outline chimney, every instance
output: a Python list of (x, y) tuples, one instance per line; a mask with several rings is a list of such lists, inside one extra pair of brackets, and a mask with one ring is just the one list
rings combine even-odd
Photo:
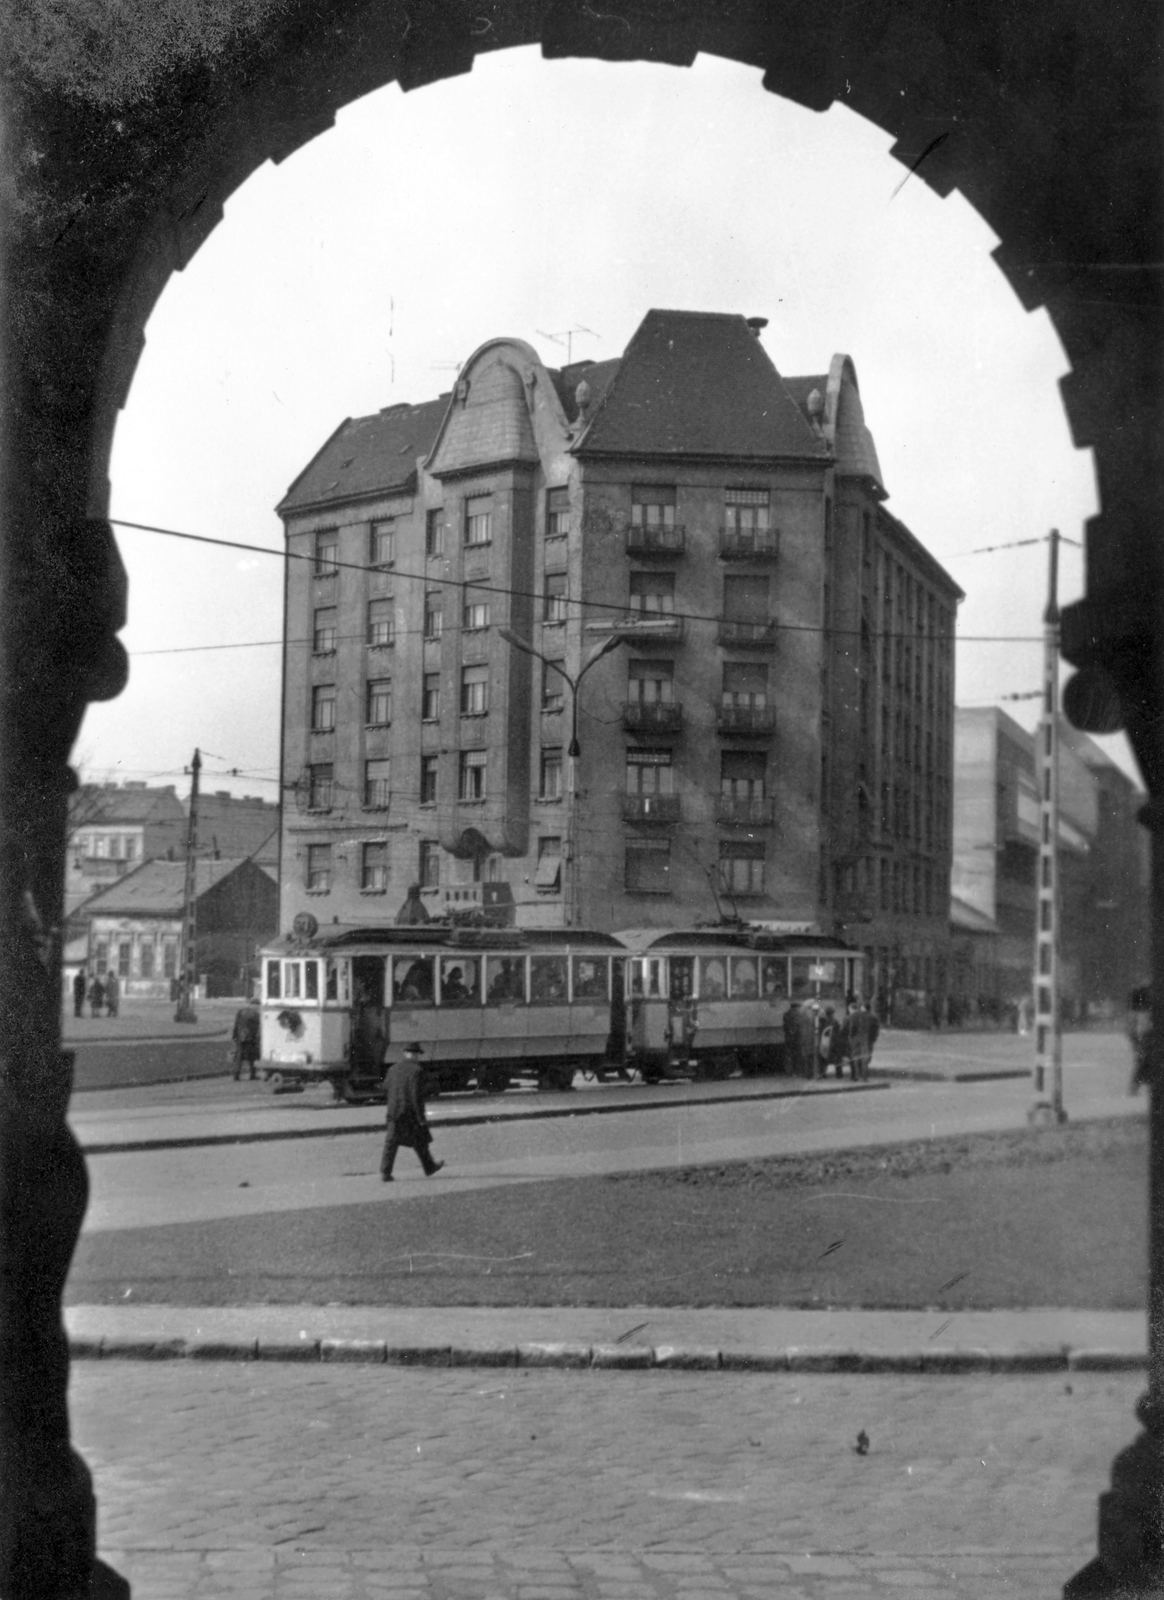
[(769, 319), (765, 317), (754, 316), (746, 319), (746, 324), (749, 328), (756, 339), (760, 338), (762, 331), (768, 324)]

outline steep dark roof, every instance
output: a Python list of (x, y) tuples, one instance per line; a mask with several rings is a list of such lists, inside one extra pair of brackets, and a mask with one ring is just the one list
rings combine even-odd
[(367, 497), (382, 493), (407, 492), (415, 488), (417, 458), (429, 455), (450, 397), (446, 392), (437, 399), (417, 405), (401, 404), (386, 408), (371, 416), (345, 420), (290, 487), (276, 509), (282, 515), (340, 499)]
[[(184, 906), (185, 862), (157, 860), (148, 861), (84, 903), (86, 918), (107, 915), (175, 917), (182, 914)], [(229, 875), (248, 864), (261, 873), (265, 870), (244, 859), (203, 859), (195, 862), (195, 895), (200, 898)]]
[(740, 315), (650, 310), (630, 342), (615, 377), (575, 449), (579, 455), (688, 456), (767, 459), (792, 457), (828, 459), (828, 445), (811, 430), (763, 347)]
[(185, 820), (186, 812), (172, 785), (161, 788), (82, 785), (70, 802), (70, 824), (73, 828), (114, 824), (165, 823), (180, 823)]

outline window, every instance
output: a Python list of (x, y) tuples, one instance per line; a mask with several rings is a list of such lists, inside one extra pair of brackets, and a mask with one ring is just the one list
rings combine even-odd
[(328, 893), (331, 886), (332, 848), (330, 844), (316, 844), (307, 846), (307, 873), (306, 886), (309, 893)]
[(314, 573), (316, 577), (334, 576), (338, 569), (338, 533), (334, 530), (317, 533), (315, 541), (314, 564)]
[(673, 527), (675, 520), (676, 490), (674, 486), (649, 485), (645, 486), (632, 486), (632, 527)]
[(526, 999), (525, 956), (488, 956), (486, 960), (486, 1004), (524, 1004)]
[(725, 709), (734, 710), (765, 711), (768, 703), (768, 669), (766, 664), (724, 662), (723, 674), (722, 704)]
[(480, 1003), (480, 981), (481, 963), (479, 958), (458, 954), (454, 957), (441, 957), (440, 964), (441, 1004), (445, 1006), (472, 1006)]
[(406, 955), (394, 958), (392, 965), (393, 987), (393, 1000), (399, 1004), (432, 1004), (434, 993), (434, 957)]
[(720, 877), (723, 890), (730, 895), (761, 895), (764, 889), (764, 858), (765, 848), (763, 844), (745, 840), (737, 841), (722, 841), (720, 847)]
[(675, 573), (671, 572), (631, 572), (630, 577), (630, 608), (633, 613), (646, 616), (669, 615), (674, 612)]
[(489, 668), (485, 665), (465, 666), (462, 670), (460, 711), (462, 716), (482, 716), (488, 713)]
[(487, 752), (478, 750), (461, 752), (459, 771), (459, 799), (463, 801), (480, 801), (486, 798), (486, 784)]
[(309, 767), (309, 785), (308, 806), (309, 810), (326, 810), (331, 808), (333, 802), (334, 770), (332, 763), (317, 763)]
[(673, 684), (674, 664), (672, 660), (632, 660), (628, 664), (628, 701), (635, 705), (671, 705), (673, 701)]
[(421, 761), (420, 788), (420, 804), (430, 804), (435, 802), (437, 798), (437, 782), (439, 762), (439, 757), (434, 754), (422, 756)]
[(395, 523), (393, 518), (385, 521), (373, 523), (371, 527), (370, 550), (370, 560), (373, 565), (382, 568), (393, 567), (395, 560)]
[(463, 610), (462, 625), (465, 631), (479, 631), (487, 629), (490, 625), (490, 606), (487, 601), (466, 601)]
[(770, 493), (768, 489), (739, 489), (727, 488), (725, 492), (725, 530), (731, 533), (746, 533), (765, 532), (769, 529)]
[(721, 755), (721, 797), (726, 800), (743, 802), (762, 801), (765, 797), (767, 757), (763, 752), (739, 751), (724, 751)]
[(545, 713), (553, 713), (563, 711), (565, 703), (565, 680), (559, 668), (564, 669), (564, 661), (555, 662), (547, 661), (543, 663), (541, 710)]
[(121, 941), (118, 945), (117, 965), (118, 975), (122, 978), (126, 978), (130, 975), (131, 957), (131, 945), (129, 941)]
[(365, 892), (385, 892), (388, 885), (388, 843), (380, 841), (365, 843), (362, 847), (361, 870), (361, 889)]
[(332, 684), (314, 686), (312, 693), (312, 730), (317, 732), (334, 730), (336, 717), (336, 686)]
[(561, 881), (561, 838), (557, 836), (548, 836), (538, 839), (538, 856), (535, 877), (535, 886), (538, 892), (548, 894), (559, 892)]
[(566, 537), (570, 530), (569, 488), (549, 488), (546, 500), (546, 538)]
[(426, 514), (425, 527), (425, 552), (427, 557), (441, 556), (444, 552), (445, 544), (445, 528), (444, 507), (427, 510)]
[(389, 758), (368, 759), (365, 763), (364, 797), (363, 802), (365, 808), (378, 809), (388, 809), (391, 798), (391, 763)]
[(465, 502), (465, 543), (469, 546), (478, 546), (490, 543), (492, 538), (492, 495), (481, 495), (468, 498)]
[(440, 673), (427, 673), (423, 675), (422, 696), (422, 721), (438, 721), (440, 716)]
[(531, 956), (530, 961), (530, 1003), (545, 1005), (566, 1004), (568, 999), (567, 978), (567, 958), (563, 956)]
[(392, 685), (390, 679), (375, 679), (368, 681), (366, 688), (366, 723), (371, 726), (384, 726), (390, 724), (392, 719)]
[(172, 979), (177, 976), (178, 952), (178, 947), (176, 942), (172, 940), (163, 940), (163, 978)]
[(609, 996), (609, 984), (608, 979), (609, 965), (606, 959), (574, 956), (573, 961), (573, 995), (575, 1002), (586, 1000), (605, 1002)]
[(557, 624), (567, 622), (567, 576), (563, 573), (546, 574), (544, 581), (543, 621), (548, 624)]
[(154, 975), (155, 961), (155, 944), (153, 938), (143, 938), (140, 947), (140, 972), (142, 979), (152, 979)]
[(313, 642), (312, 646), (314, 654), (330, 654), (335, 652), (337, 635), (337, 609), (333, 607), (315, 608), (313, 624)]
[(627, 844), (625, 859), (625, 886), (628, 892), (665, 894), (670, 893), (670, 840), (637, 839)]
[(728, 575), (724, 580), (724, 620), (757, 624), (766, 624), (769, 620), (769, 578), (764, 575)]
[(628, 749), (626, 777), (627, 790), (630, 795), (670, 795), (673, 791), (672, 751), (668, 750)]
[(95, 964), (98, 975), (103, 975), (107, 969), (108, 961), (108, 940), (97, 940), (95, 946)]
[(562, 751), (560, 747), (543, 748), (541, 753), (540, 770), (540, 798), (544, 800), (556, 800), (562, 797)]
[(422, 840), (419, 847), (419, 880), (422, 888), (433, 888), (440, 885), (440, 866), (439, 847), (436, 841)]
[(443, 595), (438, 592), (430, 592), (425, 595), (424, 638), (431, 641), (441, 639), (443, 623)]
[(378, 648), (387, 647), (394, 645), (395, 631), (394, 602), (391, 596), (370, 600), (367, 609), (367, 645)]

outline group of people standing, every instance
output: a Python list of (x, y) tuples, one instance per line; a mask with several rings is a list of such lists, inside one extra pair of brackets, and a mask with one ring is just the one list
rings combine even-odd
[(75, 975), (72, 988), (75, 1018), (83, 1017), (86, 999), (89, 1004), (93, 1018), (106, 1014), (113, 1019), (118, 1016), (120, 997), (120, 987), (116, 972), (108, 971), (103, 978), (95, 972), (90, 979), (83, 967)]
[(867, 1079), (874, 1047), (880, 1032), (880, 1021), (864, 1001), (850, 995), (845, 1018), (837, 1018), (835, 1005), (815, 1001), (792, 1001), (784, 1015), (785, 1070), (793, 1075), (817, 1079), (825, 1078), (831, 1066), (841, 1078), (847, 1061), (853, 1080)]

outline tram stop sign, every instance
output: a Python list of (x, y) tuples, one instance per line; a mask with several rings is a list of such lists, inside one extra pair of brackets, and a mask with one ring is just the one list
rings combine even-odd
[(815, 962), (810, 967), (810, 981), (817, 983), (832, 983), (835, 979), (835, 962)]

